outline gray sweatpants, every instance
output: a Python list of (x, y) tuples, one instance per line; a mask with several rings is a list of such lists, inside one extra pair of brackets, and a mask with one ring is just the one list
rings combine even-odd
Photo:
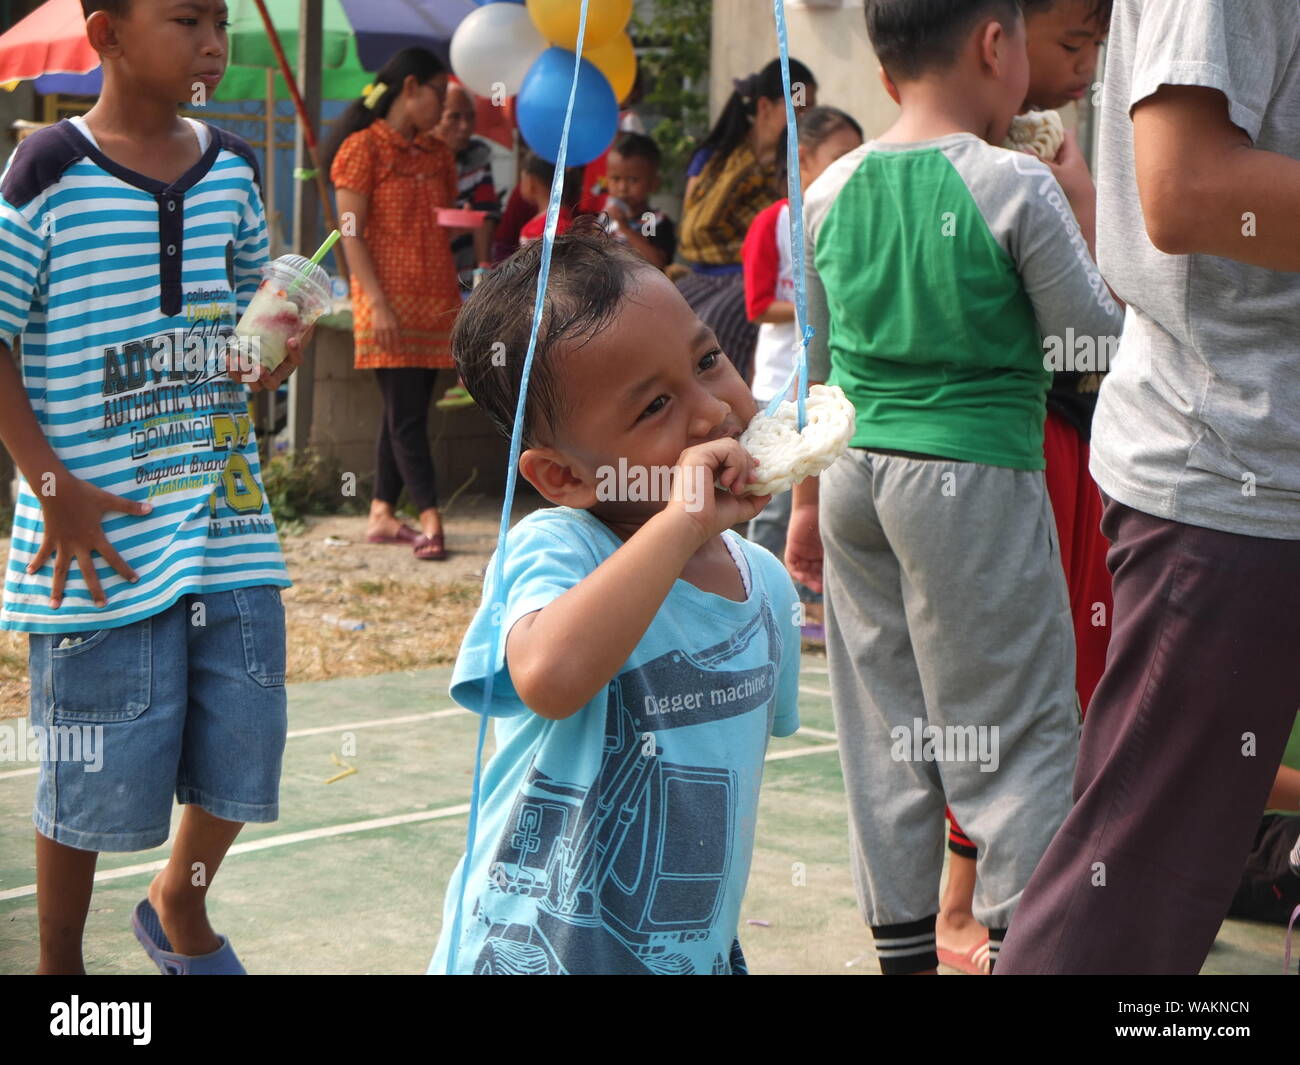
[[(851, 449), (820, 478), (820, 526), (824, 547), (828, 666), (850, 815), (850, 845), (861, 912), (875, 932), (883, 966), (891, 952), (904, 972), (908, 955), (930, 952), (943, 862), (945, 800), (979, 851), (973, 913), (985, 927), (1005, 929), (1033, 869), (1069, 810), (1079, 735), (1071, 613), (1044, 475), (979, 464), (905, 457)], [(929, 922), (930, 942), (916, 933)]]

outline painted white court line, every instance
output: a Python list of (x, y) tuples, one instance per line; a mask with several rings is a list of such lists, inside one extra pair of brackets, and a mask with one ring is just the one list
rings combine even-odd
[(800, 693), (830, 698), (832, 694), (828, 691), (800, 684), (799, 689)]
[(798, 749), (792, 749), (768, 754), (765, 761), (785, 760), (809, 755), (829, 752), (838, 750), (838, 743), (833, 743)]
[(15, 770), (0, 772), (0, 780), (8, 779), (27, 776), (33, 776), (39, 774), (39, 767), (33, 767), (19, 770)]
[[(388, 718), (367, 720), (341, 724), (291, 730), (287, 734), (287, 739), (299, 738), (343, 731), (352, 731), (383, 726), (412, 723), (462, 714), (471, 714), (470, 710), (457, 706), (436, 711), (411, 714)], [(38, 775), (39, 767), (21, 769), (0, 772), (0, 781), (13, 778)]]
[(436, 711), (418, 713), (383, 719), (368, 720), (335, 725), (330, 725), (289, 731), (286, 738), (297, 738), (339, 731), (344, 731), (415, 722), (463, 714), (473, 713), (459, 706), (453, 707)]
[(836, 733), (831, 731), (816, 729), (805, 726), (801, 726), (796, 735), (805, 735), (814, 738), (837, 741), (838, 737)]
[[(427, 811), (419, 811), (272, 836), (232, 846), (227, 853), (231, 856), (342, 835), (458, 816), (469, 813), (469, 803)], [(158, 871), (166, 865), (166, 859), (101, 871), (95, 874), (94, 881), (99, 883)], [(838, 750), (836, 743), (769, 753), (764, 761), (777, 761)], [(36, 893), (36, 884), (0, 891), (0, 901), (32, 896)]]
[(828, 669), (819, 667), (807, 666), (801, 667), (801, 672), (808, 673), (812, 673), (820, 675), (828, 675)]
[[(469, 812), (469, 804), (461, 804), (430, 811), (420, 811), (272, 836), (232, 846), (227, 855), (236, 855), (356, 832), (363, 832), (401, 825), (458, 816)], [(166, 859), (115, 868), (96, 873), (93, 880), (97, 883), (159, 871), (166, 865)], [(0, 891), (0, 901), (35, 895), (36, 884)]]

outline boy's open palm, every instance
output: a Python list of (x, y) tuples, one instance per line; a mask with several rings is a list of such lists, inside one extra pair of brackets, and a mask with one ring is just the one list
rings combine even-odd
[(111, 494), (86, 481), (65, 473), (57, 480), (52, 494), (42, 498), (44, 536), (40, 549), (27, 568), (28, 573), (38, 572), (50, 557), (54, 555), (54, 570), (50, 606), (56, 610), (61, 605), (65, 582), (74, 557), (96, 605), (105, 606), (106, 599), (94, 567), (93, 553), (98, 552), (123, 578), (135, 582), (137, 574), (121, 557), (106, 537), (101, 524), (102, 514), (112, 512), (145, 515), (151, 511), (151, 505)]
[(673, 496), (669, 505), (687, 513), (701, 528), (703, 542), (737, 524), (749, 521), (761, 511), (772, 497), (740, 494), (746, 485), (757, 479), (753, 474), (755, 461), (736, 439), (727, 437), (698, 445), (684, 450), (678, 460), (673, 483)]

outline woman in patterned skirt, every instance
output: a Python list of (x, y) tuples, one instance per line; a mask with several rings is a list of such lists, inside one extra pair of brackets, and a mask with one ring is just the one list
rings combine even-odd
[[(436, 479), (428, 438), (428, 411), (439, 369), (454, 368), (448, 340), (461, 302), (448, 231), (437, 223), (437, 209), (456, 206), (457, 168), (452, 150), (431, 134), (441, 115), (449, 75), (441, 61), (423, 48), (408, 48), (397, 53), (377, 74), (375, 84), (340, 117), (324, 159), (336, 191), (344, 248), (351, 273), (356, 368), (373, 370), (383, 398), (383, 418), (377, 443), (376, 474), (367, 535), (371, 543), (411, 543), (417, 559), (440, 560), (446, 555), (437, 503)], [(403, 486), (419, 515), (421, 534), (399, 521), (395, 509)]]
[[(735, 81), (732, 94), (711, 131), (689, 163), (678, 252), (693, 271), (677, 283), (681, 293), (700, 319), (712, 329), (720, 345), (746, 381), (750, 382), (758, 327), (747, 319), (742, 258), (743, 241), (754, 218), (784, 195), (776, 181), (776, 154), (786, 122), (784, 91), (779, 61), (774, 59), (758, 73)], [(789, 65), (796, 115), (816, 103), (816, 84), (809, 68), (792, 58)]]

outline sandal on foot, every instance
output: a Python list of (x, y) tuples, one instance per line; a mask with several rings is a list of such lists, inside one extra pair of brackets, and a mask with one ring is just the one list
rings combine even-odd
[(937, 946), (937, 951), (939, 963), (969, 975), (988, 975), (990, 971), (990, 945), (987, 937), (964, 952), (958, 952)]
[(367, 536), (367, 542), (377, 544), (417, 544), (422, 536), (406, 524), (399, 524), (399, 532), (393, 536), (387, 536), (379, 534), (371, 534)]
[(218, 936), (220, 947), (207, 955), (191, 956), (175, 953), (154, 908), (146, 897), (137, 905), (132, 916), (132, 926), (137, 939), (164, 975), (246, 975), (246, 971), (239, 961), (226, 936)]
[(458, 385), (449, 388), (442, 398), (437, 401), (435, 405), (438, 409), (453, 409), (474, 406), (476, 402), (463, 386)]
[(413, 546), (413, 553), (417, 559), (437, 561), (445, 559), (447, 554), (445, 548), (443, 532), (439, 533), (432, 537), (426, 536), (420, 536)]

